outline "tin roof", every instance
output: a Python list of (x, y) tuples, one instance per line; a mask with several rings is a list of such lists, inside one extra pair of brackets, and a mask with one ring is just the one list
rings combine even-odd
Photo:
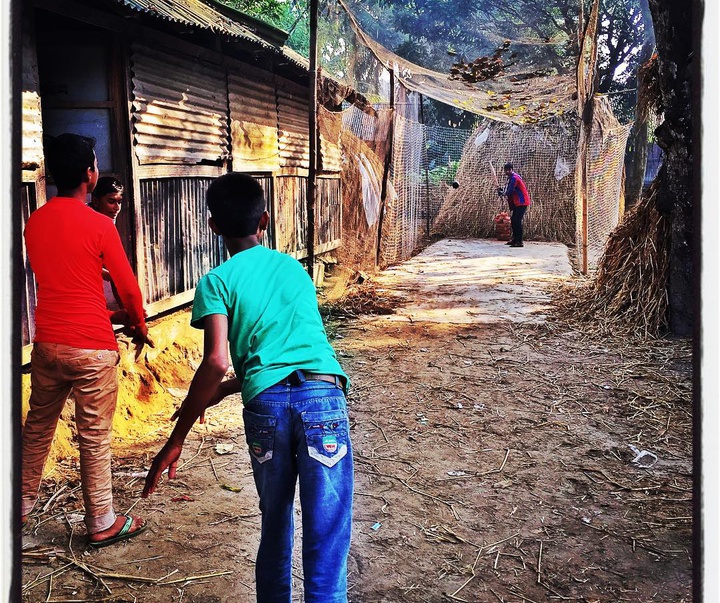
[[(231, 36), (252, 42), (268, 49), (280, 50), (284, 41), (286, 34), (249, 16), (243, 15), (210, 0), (117, 0), (117, 2), (133, 10), (151, 15), (169, 21), (185, 24), (212, 31), (218, 34)], [(237, 15), (237, 19), (230, 16)]]

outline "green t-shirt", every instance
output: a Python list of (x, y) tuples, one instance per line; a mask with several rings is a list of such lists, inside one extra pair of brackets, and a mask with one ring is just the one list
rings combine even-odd
[(280, 381), (297, 369), (315, 373), (338, 375), (347, 379), (328, 340), (319, 311), (314, 284), (300, 262), (287, 255), (258, 245), (236, 254), (201, 278), (196, 289), (191, 320), (191, 326), (202, 329), (205, 316), (220, 314), (228, 316), (228, 337), (232, 362), (237, 376), (242, 382), (242, 396), (244, 401), (249, 401), (264, 390)]

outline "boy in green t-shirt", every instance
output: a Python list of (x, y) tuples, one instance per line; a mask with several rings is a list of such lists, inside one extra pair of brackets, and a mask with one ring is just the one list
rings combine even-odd
[[(269, 220), (260, 183), (248, 175), (230, 172), (213, 182), (207, 192), (211, 229), (222, 238), (232, 257), (203, 277), (197, 285), (190, 324), (205, 331), (203, 359), (193, 379), (182, 407), (173, 415), (178, 421), (168, 441), (156, 456), (147, 477), (142, 497), (153, 493), (165, 468), (174, 480), (184, 440), (198, 416), (202, 422), (205, 409), (233, 393), (242, 392), (245, 429), (262, 515), (261, 539), (256, 564), (257, 602), (290, 603), (292, 598), (293, 509), (296, 483), (299, 477), (303, 527), (304, 594), (306, 603), (347, 603), (347, 557), (350, 543), (353, 484), (353, 464), (345, 393), (347, 380), (327, 339), (318, 308), (315, 287), (301, 264), (291, 257), (259, 245)], [(236, 378), (222, 381), (228, 368), (228, 343)]]

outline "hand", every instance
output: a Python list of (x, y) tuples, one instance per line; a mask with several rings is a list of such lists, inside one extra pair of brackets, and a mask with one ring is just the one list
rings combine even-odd
[(149, 345), (153, 349), (155, 346), (148, 333), (148, 329), (146, 323), (135, 327), (130, 327), (130, 334), (132, 338), (132, 342), (136, 345), (135, 356), (136, 361), (140, 356), (145, 344)]
[(115, 311), (110, 314), (110, 320), (112, 324), (121, 324), (125, 326), (129, 326), (129, 315), (125, 309), (122, 309)]
[(160, 478), (166, 469), (168, 470), (168, 479), (175, 479), (177, 470), (178, 461), (182, 451), (182, 445), (172, 444), (169, 440), (155, 457), (146, 477), (145, 484), (142, 494), (142, 498), (147, 498), (149, 494), (154, 493), (159, 482)]

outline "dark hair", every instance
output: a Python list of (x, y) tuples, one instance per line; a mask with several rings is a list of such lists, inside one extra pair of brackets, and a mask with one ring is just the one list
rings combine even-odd
[(503, 169), (505, 170), (509, 170), (508, 169), (512, 171), (513, 169), (513, 165), (511, 162), (506, 162)]
[(106, 177), (108, 176), (99, 178), (92, 194), (93, 199), (99, 199), (108, 194), (113, 193), (118, 193), (122, 194), (124, 191), (124, 186), (119, 180), (113, 177)]
[(247, 236), (255, 233), (262, 215), (265, 209), (265, 201), (263, 189), (256, 179), (246, 174), (232, 172), (215, 179), (208, 188), (206, 195), (206, 201), (214, 222), (222, 235), (231, 238), (237, 238)]
[(70, 191), (79, 187), (81, 183), (86, 182), (86, 171), (88, 167), (94, 170), (95, 164), (95, 139), (69, 133), (65, 133), (55, 137), (49, 137), (45, 144), (45, 156), (47, 169), (52, 176), (58, 191)]

